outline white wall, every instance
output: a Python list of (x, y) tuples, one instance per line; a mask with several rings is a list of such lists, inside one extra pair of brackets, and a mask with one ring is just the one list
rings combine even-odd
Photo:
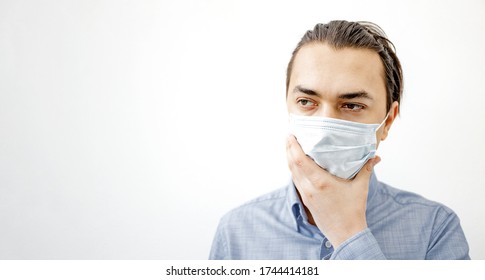
[(381, 25), (396, 46), (405, 71), (405, 91), (401, 115), (379, 152), (383, 160), (377, 167), (378, 178), (397, 187), (416, 192), (450, 206), (459, 216), (470, 245), (472, 258), (485, 260), (485, 187), (482, 176), (485, 171), (485, 66), (485, 2), (480, 0), (458, 1), (403, 1), (391, 5), (389, 1), (299, 1), (284, 3), (256, 1), (35, 1), (1, 0), (0, 5), (0, 259), (206, 259), (218, 220), (228, 210), (252, 198), (282, 186), (289, 178), (285, 154), (286, 120), (284, 89), (286, 64), (294, 47), (304, 32), (316, 23), (337, 19), (373, 21)]

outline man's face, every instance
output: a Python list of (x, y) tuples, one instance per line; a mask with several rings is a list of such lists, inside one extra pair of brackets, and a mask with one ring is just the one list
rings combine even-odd
[[(387, 115), (386, 107), (387, 99), (384, 70), (383, 65), (378, 54), (372, 50), (352, 48), (345, 48), (337, 50), (323, 43), (313, 43), (302, 47), (295, 57), (287, 94), (287, 104), (288, 112), (298, 115), (327, 117), (371, 124), (381, 123)], [(389, 129), (398, 112), (398, 105), (395, 101), (391, 107), (389, 116), (385, 123), (377, 133), (378, 142), (386, 138)]]

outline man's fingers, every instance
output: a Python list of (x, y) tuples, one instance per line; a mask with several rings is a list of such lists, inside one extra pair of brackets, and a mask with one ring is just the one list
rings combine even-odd
[(378, 156), (375, 156), (375, 157), (367, 161), (366, 163), (361, 169), (354, 179), (354, 181), (357, 181), (368, 182), (373, 171), (375, 165), (379, 163), (381, 160), (382, 159)]
[(302, 153), (304, 156), (304, 153), (301, 147), (297, 141), (295, 137), (295, 136), (290, 134), (287, 139), (287, 155), (289, 160), (289, 164), (294, 163), (298, 165), (302, 165), (303, 164), (302, 160), (304, 159), (300, 158)]
[(321, 168), (311, 159), (306, 155), (299, 144), (296, 139), (293, 135), (289, 135), (287, 142), (287, 150), (288, 164), (291, 171), (296, 180), (309, 180), (314, 186), (317, 182), (321, 182), (327, 179), (331, 175)]
[(287, 153), (288, 165), (294, 177), (301, 177), (301, 172), (302, 172), (300, 167), (304, 166), (304, 161), (308, 159), (307, 158), (301, 147), (294, 136), (293, 135), (289, 135), (287, 141)]

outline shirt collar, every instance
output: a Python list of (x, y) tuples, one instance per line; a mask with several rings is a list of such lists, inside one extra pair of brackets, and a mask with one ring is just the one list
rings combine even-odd
[[(300, 217), (304, 221), (308, 221), (308, 218), (304, 209), (303, 205), (297, 192), (297, 190), (292, 179), (291, 178), (288, 185), (287, 194), (287, 206), (290, 212), (294, 219), (294, 225), (297, 232), (299, 226), (298, 221)], [(371, 175), (369, 182), (369, 187), (367, 201), (367, 209), (371, 207), (372, 199), (375, 194), (379, 183), (376, 176), (374, 172)]]

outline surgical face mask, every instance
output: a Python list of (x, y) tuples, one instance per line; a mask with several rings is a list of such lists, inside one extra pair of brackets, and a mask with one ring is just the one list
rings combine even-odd
[(343, 120), (330, 118), (309, 116), (302, 116), (290, 114), (290, 131), (296, 138), (305, 153), (309, 156), (320, 166), (332, 174), (341, 178), (347, 179), (351, 179), (356, 175), (369, 159), (374, 158), (377, 147), (377, 140), (376, 131), (383, 125), (389, 114), (386, 117), (380, 124), (366, 124)]

